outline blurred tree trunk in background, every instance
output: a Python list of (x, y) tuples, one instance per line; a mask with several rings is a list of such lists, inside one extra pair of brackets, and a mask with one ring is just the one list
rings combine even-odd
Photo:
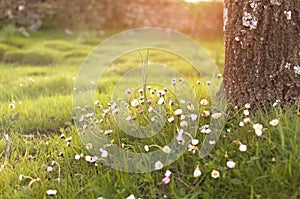
[(224, 0), (224, 28), (225, 34), (224, 39), (226, 52), (225, 57), (224, 85), (227, 98), (235, 105), (242, 105), (246, 103), (256, 104), (257, 106), (268, 105), (278, 99), (284, 105), (297, 102), (300, 95), (300, 0), (291, 0), (287, 1), (283, 0)]

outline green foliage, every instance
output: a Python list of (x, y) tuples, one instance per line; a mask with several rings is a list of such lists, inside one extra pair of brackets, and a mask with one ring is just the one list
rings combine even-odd
[[(78, 131), (72, 122), (71, 99), (74, 79), (80, 66), (80, 62), (93, 46), (79, 44), (74, 46), (70, 38), (57, 34), (53, 40), (61, 46), (53, 49), (45, 46), (43, 41), (50, 34), (41, 32), (31, 38), (12, 37), (11, 41), (19, 40), (23, 42), (23, 52), (7, 44), (0, 44), (0, 48), (6, 53), (4, 60), (12, 56), (13, 64), (0, 63), (0, 198), (47, 198), (46, 191), (50, 189), (58, 190), (55, 198), (126, 198), (131, 194), (143, 198), (181, 198), (300, 198), (300, 167), (299, 163), (300, 143), (300, 118), (297, 112), (299, 107), (293, 107), (283, 110), (277, 106), (267, 113), (262, 110), (254, 113), (249, 108), (251, 123), (239, 127), (239, 123), (245, 119), (243, 112), (245, 108), (241, 106), (228, 116), (228, 120), (216, 145), (212, 152), (204, 158), (200, 158), (197, 153), (187, 152), (175, 162), (159, 171), (142, 174), (132, 174), (114, 170), (100, 162), (96, 164), (85, 161), (85, 156), (89, 154), (78, 135)], [(121, 75), (133, 67), (140, 65), (140, 59), (137, 51), (125, 55), (116, 60), (106, 71), (98, 85), (95, 97), (99, 102), (98, 112), (100, 118), (103, 110), (107, 107), (107, 102), (111, 101), (110, 94)], [(208, 98), (206, 91), (202, 86), (194, 83), (199, 79), (192, 67), (184, 61), (173, 55), (169, 55), (156, 51), (150, 51), (150, 58), (158, 62), (167, 64), (177, 69), (183, 74), (187, 76), (199, 99)], [(164, 131), (153, 138), (157, 144), (163, 144), (173, 136), (177, 129), (171, 124), (167, 123)], [(128, 138), (120, 141), (128, 142), (124, 150), (135, 151), (142, 151), (149, 140), (140, 140)], [(111, 117), (107, 117), (103, 125), (107, 125), (115, 131), (114, 137), (116, 144), (120, 144), (118, 138), (126, 135), (117, 128)], [(216, 53), (215, 48), (222, 54), (222, 48), (217, 45), (203, 42), (212, 56)], [(3, 134), (8, 134), (11, 141), (11, 147), (9, 151), (9, 158), (5, 161), (6, 142)], [(172, 172), (170, 184), (164, 185), (161, 181), (167, 168)], [(255, 134), (252, 124), (259, 123), (263, 125), (263, 134), (259, 137)], [(198, 164), (202, 174), (199, 178), (195, 178), (192, 174)], [(216, 179), (211, 178), (212, 169), (220, 171), (220, 177)], [(225, 165), (228, 160), (234, 161), (237, 165), (231, 169)], [(138, 115), (139, 123), (149, 122), (149, 118)], [(247, 151), (243, 152), (239, 150), (239, 142), (247, 145)], [(279, 119), (279, 124), (273, 127), (269, 122), (274, 119)], [(202, 140), (206, 136), (199, 131), (195, 138)], [(51, 65), (51, 67), (39, 67), (35, 64), (42, 65)], [(74, 155), (81, 155), (81, 159), (76, 160)], [(168, 113), (172, 115), (172, 110), (166, 106)], [(201, 118), (201, 124), (210, 120)], [(46, 170), (49, 166), (53, 169), (50, 173)], [(49, 57), (42, 61), (44, 54)]]
[(14, 25), (7, 25), (3, 27), (0, 31), (0, 37), (4, 39), (7, 39), (18, 34), (19, 33)]
[(6, 44), (4, 44), (0, 43), (0, 61), (2, 59), (5, 53), (11, 50), (14, 50), (15, 48)]
[(51, 49), (61, 51), (65, 51), (72, 50), (74, 47), (75, 46), (71, 43), (66, 41), (60, 40), (54, 40), (46, 42), (45, 42), (44, 46)]
[(37, 50), (21, 50), (11, 51), (6, 53), (3, 58), (3, 61), (7, 63), (14, 63), (24, 65), (42, 65), (40, 66), (47, 65), (51, 65), (59, 63), (61, 59), (60, 55), (57, 52), (45, 49), (41, 49)]

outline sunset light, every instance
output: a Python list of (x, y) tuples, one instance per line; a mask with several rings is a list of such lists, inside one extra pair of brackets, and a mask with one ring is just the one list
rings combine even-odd
[(206, 2), (212, 2), (212, 0), (183, 0), (188, 3), (193, 3)]
[(184, 0), (185, 2), (190, 3), (194, 3), (207, 2), (219, 1), (223, 1), (221, 0)]

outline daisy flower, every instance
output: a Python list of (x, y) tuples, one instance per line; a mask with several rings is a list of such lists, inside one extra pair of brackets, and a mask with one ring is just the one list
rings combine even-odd
[(270, 125), (273, 126), (277, 126), (279, 124), (279, 120), (278, 119), (274, 119), (270, 121)]
[(243, 111), (243, 113), (246, 117), (247, 116), (250, 114), (249, 109), (248, 111), (247, 109)]
[(257, 124), (253, 124), (253, 129), (254, 129), (257, 136), (261, 136), (262, 134), (263, 125), (258, 123)]
[(215, 179), (220, 177), (220, 175), (219, 171), (216, 170), (212, 170), (211, 175), (212, 178), (216, 178)]
[(210, 116), (210, 112), (206, 110), (204, 110), (201, 114), (201, 116), (205, 117), (209, 117)]
[(163, 168), (164, 166), (161, 161), (157, 160), (159, 161), (156, 161), (154, 167), (155, 165), (155, 170), (159, 170)]
[(182, 109), (179, 109), (175, 110), (174, 114), (177, 116), (183, 115), (181, 114), (183, 113)]
[(189, 125), (188, 124), (186, 121), (181, 121), (180, 124), (181, 127), (185, 127)]
[(168, 154), (169, 153), (171, 152), (171, 148), (168, 146), (164, 146), (162, 149), (163, 152)]
[(239, 147), (239, 149), (242, 153), (243, 152), (247, 151), (247, 145), (245, 145), (241, 143)]
[(231, 169), (235, 167), (236, 163), (233, 161), (230, 160), (226, 162), (226, 166)]
[(206, 99), (202, 99), (200, 102), (201, 105), (203, 106), (207, 106), (208, 104), (208, 100)]
[(80, 156), (82, 155), (76, 154), (74, 158), (76, 159), (74, 160), (78, 160), (82, 157)]

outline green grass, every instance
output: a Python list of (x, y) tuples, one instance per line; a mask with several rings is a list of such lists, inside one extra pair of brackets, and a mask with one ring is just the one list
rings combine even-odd
[[(51, 198), (45, 194), (48, 189), (57, 189), (57, 194), (52, 198), (125, 198), (131, 194), (143, 198), (290, 198), (300, 198), (300, 142), (300, 118), (296, 110), (300, 107), (291, 107), (283, 110), (279, 107), (275, 107), (267, 113), (262, 110), (255, 113), (250, 110), (251, 124), (238, 125), (246, 117), (243, 113), (244, 107), (239, 108), (230, 114), (219, 139), (211, 153), (204, 158), (200, 158), (198, 153), (185, 152), (178, 160), (160, 170), (142, 174), (132, 174), (111, 169), (101, 161), (94, 163), (87, 162), (84, 157), (90, 153), (82, 143), (78, 132), (73, 123), (72, 104), (72, 94), (74, 81), (81, 63), (94, 45), (109, 35), (79, 34), (68, 37), (58, 31), (34, 33), (28, 38), (13, 34), (9, 28), (1, 38), (0, 53), (2, 49), (4, 57), (0, 65), (1, 74), (0, 79), (0, 166), (0, 198)], [(144, 145), (159, 145), (150, 147), (150, 152), (164, 146), (175, 134), (179, 119), (175, 117), (174, 123), (167, 123), (162, 132), (155, 136), (141, 140), (132, 138), (119, 130), (110, 112), (104, 119), (101, 115), (106, 108), (115, 85), (123, 74), (142, 63), (138, 52), (132, 52), (117, 59), (106, 71), (98, 85), (94, 100), (98, 100), (97, 117), (104, 120), (103, 127), (114, 130), (114, 134), (107, 136), (117, 145), (124, 143), (127, 151), (145, 152)], [(150, 61), (165, 64), (179, 71), (190, 83), (198, 99), (209, 98), (202, 79), (188, 63), (174, 55), (158, 51), (150, 51)], [(223, 63), (222, 57), (224, 53), (221, 40), (211, 41), (200, 41), (220, 68)], [(139, 109), (132, 107), (131, 114), (136, 116), (136, 121), (145, 124), (152, 123), (147, 114), (138, 114)], [(175, 105), (171, 108), (166, 102), (165, 107), (170, 117), (180, 103), (170, 91), (165, 99), (174, 99)], [(257, 122), (263, 125), (263, 135), (258, 137), (251, 126)], [(5, 133), (9, 135), (11, 142), (8, 159), (5, 159), (6, 142), (4, 137)], [(166, 185), (161, 182), (167, 168), (172, 172), (170, 183)], [(44, 62), (36, 53), (45, 54), (56, 61)], [(198, 164), (202, 174), (199, 178), (194, 178), (193, 172)], [(205, 135), (198, 131), (194, 137), (200, 140), (199, 149)], [(237, 165), (232, 169), (226, 167), (227, 160), (233, 160)], [(221, 176), (216, 179), (211, 177), (212, 170), (218, 170)], [(247, 144), (247, 151), (243, 152), (239, 151), (239, 143)], [(280, 119), (277, 128), (268, 123), (273, 119)], [(207, 124), (212, 119), (201, 117), (200, 125)], [(146, 113), (149, 105), (139, 105)], [(135, 91), (130, 99), (132, 100), (140, 95)], [(10, 63), (6, 63), (9, 56), (15, 56)], [(158, 98), (154, 94), (151, 98), (154, 104)], [(79, 160), (74, 159), (76, 154), (83, 154)], [(200, 105), (201, 112), (210, 109)], [(46, 171), (49, 166), (54, 169), (50, 172)], [(196, 84), (196, 80), (201, 80), (201, 85)], [(152, 84), (152, 88), (160, 87)]]

